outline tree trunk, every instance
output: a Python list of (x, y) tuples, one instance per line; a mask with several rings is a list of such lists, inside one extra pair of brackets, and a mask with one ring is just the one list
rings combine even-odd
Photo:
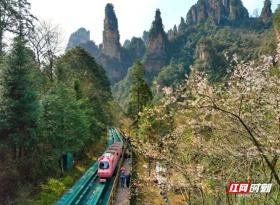
[(0, 61), (1, 59), (1, 58), (3, 55), (4, 54), (3, 49), (3, 31), (0, 27)]
[(64, 172), (63, 163), (63, 158), (62, 156), (59, 160), (59, 165), (61, 172), (61, 176), (62, 176)]
[(53, 82), (53, 59), (50, 60), (49, 70), (50, 74), (49, 72), (50, 76), (50, 81)]

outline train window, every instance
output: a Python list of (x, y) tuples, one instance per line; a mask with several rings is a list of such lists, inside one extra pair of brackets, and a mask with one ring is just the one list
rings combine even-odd
[(109, 162), (105, 161), (103, 161), (99, 163), (99, 168), (102, 169), (108, 169), (109, 167)]

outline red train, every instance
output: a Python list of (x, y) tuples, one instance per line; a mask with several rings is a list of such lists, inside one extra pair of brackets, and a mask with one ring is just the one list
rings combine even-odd
[(100, 182), (106, 182), (106, 179), (111, 177), (113, 174), (120, 158), (122, 154), (123, 150), (123, 144), (120, 142), (115, 142), (114, 144), (109, 147), (106, 151), (98, 160), (98, 171), (97, 173), (100, 178)]

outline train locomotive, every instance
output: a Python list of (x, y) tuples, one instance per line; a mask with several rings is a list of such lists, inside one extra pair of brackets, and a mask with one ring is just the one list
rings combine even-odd
[(112, 176), (118, 163), (123, 151), (123, 146), (122, 142), (116, 142), (110, 146), (105, 152), (98, 160), (98, 170), (97, 174), (100, 178), (100, 182), (102, 183), (107, 181), (106, 180)]

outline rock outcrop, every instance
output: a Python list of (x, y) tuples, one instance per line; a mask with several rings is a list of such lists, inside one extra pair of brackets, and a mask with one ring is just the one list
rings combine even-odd
[(171, 28), (170, 31), (169, 29), (167, 36), (168, 34), (168, 40), (171, 40), (175, 38), (178, 32), (177, 26), (175, 24), (172, 30)]
[(187, 27), (187, 25), (183, 17), (181, 17), (181, 21), (178, 27), (178, 32), (180, 33), (184, 31), (185, 31), (185, 30)]
[(187, 14), (187, 16), (186, 20), (188, 25), (190, 25), (202, 23), (206, 21), (210, 18), (213, 19), (216, 24), (221, 24), (225, 22), (229, 21), (233, 22), (248, 19), (249, 15), (247, 10), (243, 5), (241, 0), (199, 0), (195, 5), (191, 7), (191, 8)]
[(147, 45), (149, 33), (148, 31), (144, 31), (142, 36), (143, 42), (144, 40), (145, 45)]
[(229, 70), (231, 70), (231, 66), (229, 60), (228, 62), (223, 52), (219, 50), (220, 45), (216, 42), (210, 39), (206, 39), (204, 38), (199, 41), (197, 45), (196, 56), (196, 60), (194, 64), (193, 63), (194, 68), (195, 68), (206, 73), (208, 78), (209, 82), (218, 82), (223, 79), (227, 75)]
[(123, 44), (123, 48), (128, 48), (131, 42), (130, 40), (126, 39)]
[(270, 0), (265, 0), (264, 2), (264, 6), (261, 13), (260, 18), (265, 21), (266, 20), (270, 19), (272, 17), (272, 13), (271, 6), (272, 5)]
[(79, 44), (78, 46), (83, 48), (90, 54), (96, 58), (98, 58), (98, 57), (100, 53), (100, 51), (97, 45), (92, 41), (87, 41), (89, 42)]
[(168, 59), (167, 58), (167, 45), (168, 41), (167, 36), (163, 28), (162, 20), (161, 17), (161, 13), (159, 9), (157, 9), (156, 12), (155, 19), (152, 24), (152, 26), (149, 32), (149, 36), (147, 44), (147, 48), (146, 53), (144, 59), (144, 64), (146, 72), (147, 79), (150, 83), (152, 79), (159, 71), (160, 71), (162, 67), (166, 65)]
[(105, 9), (105, 13), (104, 26), (103, 36), (102, 53), (107, 56), (112, 57), (110, 58), (121, 60), (121, 52), (120, 37), (118, 29), (118, 21), (112, 4), (107, 4)]
[(104, 28), (103, 35), (103, 43), (98, 46), (92, 41), (90, 41), (90, 32), (83, 28), (80, 29), (71, 35), (67, 48), (67, 50), (78, 46), (83, 48), (94, 57), (98, 63), (102, 65), (106, 72), (111, 84), (114, 84), (124, 78), (127, 73), (128, 68), (132, 65), (134, 60), (140, 58), (141, 60), (145, 52), (145, 45), (142, 39), (138, 38), (134, 38), (130, 41), (126, 41), (124, 48), (120, 45), (120, 37), (118, 29), (118, 21), (112, 4), (107, 4), (105, 10)]
[(81, 28), (76, 31), (77, 32), (72, 33), (70, 37), (67, 45), (66, 50), (67, 51), (78, 46), (83, 48), (89, 53), (95, 57), (97, 57), (99, 54), (99, 50), (97, 46), (94, 42), (90, 40), (90, 31), (89, 31), (84, 28)]
[(202, 40), (204, 41), (200, 41), (197, 46), (196, 53), (197, 59), (202, 62), (206, 64), (211, 62), (210, 61), (214, 58), (213, 57), (214, 53), (215, 55), (215, 50), (213, 48), (212, 42), (209, 40)]
[(120, 37), (118, 29), (118, 21), (112, 4), (107, 4), (105, 8), (104, 30), (103, 31), (103, 42), (101, 46), (101, 53), (98, 59), (98, 61), (105, 69), (109, 78), (110, 82), (113, 84), (117, 82), (123, 78), (126, 74), (129, 66), (129, 57), (125, 55), (125, 53), (120, 43)]
[(78, 29), (76, 32), (72, 33), (70, 37), (67, 45), (66, 50), (68, 50), (77, 46), (83, 43), (85, 43), (89, 41), (90, 41), (90, 31), (89, 31), (82, 27), (83, 28)]
[(130, 42), (126, 49), (127, 55), (127, 57), (128, 55), (132, 64), (135, 60), (141, 60), (143, 57), (145, 53), (146, 48), (145, 45), (144, 41), (140, 38), (133, 37)]
[(241, 0), (230, 0), (229, 7), (229, 11), (226, 12), (229, 12), (229, 20), (233, 21), (237, 21), (244, 20), (249, 18), (249, 14), (247, 9), (243, 6), (243, 4)]

